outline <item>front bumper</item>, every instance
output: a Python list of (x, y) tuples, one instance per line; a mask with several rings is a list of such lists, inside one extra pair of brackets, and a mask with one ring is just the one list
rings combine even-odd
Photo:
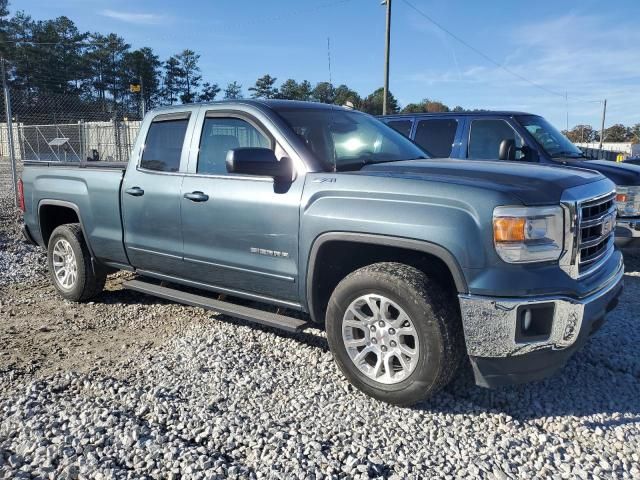
[(640, 246), (640, 218), (621, 218), (619, 217), (616, 224), (615, 235), (615, 243), (619, 248), (626, 247), (636, 247)]
[[(583, 345), (587, 339), (603, 322), (606, 314), (616, 306), (623, 287), (624, 268), (621, 260), (618, 268), (601, 289), (584, 298), (578, 299), (562, 296), (555, 296), (523, 298), (506, 298), (460, 295), (460, 302), (465, 339), (476, 382), (479, 386), (494, 387), (537, 380), (549, 376), (563, 366), (571, 355)], [(526, 314), (528, 318), (529, 331), (524, 329)]]

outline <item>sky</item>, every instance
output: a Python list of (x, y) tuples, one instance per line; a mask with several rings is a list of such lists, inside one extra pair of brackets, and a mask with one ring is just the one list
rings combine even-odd
[[(390, 89), (402, 106), (426, 98), (438, 100), (453, 107), (520, 110), (543, 115), (560, 128), (584, 123), (600, 127), (603, 99), (607, 99), (607, 126), (617, 123), (629, 125), (640, 122), (640, 0), (597, 1), (593, 0), (539, 0), (532, 2), (501, 0), (392, 0)], [(383, 85), (385, 9), (378, 0), (260, 0), (55, 0), (10, 0), (11, 11), (24, 10), (38, 20), (64, 15), (72, 19), (81, 31), (117, 32), (135, 48), (150, 46), (164, 59), (188, 47), (200, 54), (203, 80), (223, 85), (236, 79), (246, 89), (267, 72), (280, 81), (290, 78), (315, 82), (331, 80), (335, 85), (345, 83), (364, 96)], [(445, 29), (439, 28), (423, 14)]]

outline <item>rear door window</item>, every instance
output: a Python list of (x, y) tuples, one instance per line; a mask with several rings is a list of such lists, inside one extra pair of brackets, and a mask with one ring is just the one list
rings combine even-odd
[(428, 151), (433, 157), (440, 158), (445, 158), (451, 155), (452, 150), (459, 122), (455, 119), (425, 119), (418, 122), (414, 141)]
[[(469, 137), (468, 154), (468, 158), (472, 159), (489, 160), (498, 160), (500, 145), (503, 140), (514, 140), (517, 148), (522, 148), (523, 142), (521, 138), (515, 131), (506, 121), (499, 119), (478, 119), (472, 121)], [(522, 153), (519, 149), (516, 153), (516, 160), (522, 159)]]
[(180, 167), (180, 160), (189, 118), (186, 116), (183, 118), (155, 121), (151, 123), (146, 139), (140, 166), (145, 169), (154, 171), (165, 172), (178, 172)]
[(410, 137), (410, 135), (412, 124), (412, 120), (395, 120), (391, 121), (388, 121), (387, 124), (389, 126), (400, 133), (408, 138)]
[(204, 122), (200, 143), (200, 147), (198, 156), (197, 173), (202, 174), (226, 175), (226, 157), (229, 150), (246, 147), (261, 148), (272, 148), (272, 141), (249, 122), (240, 118), (208, 117)]

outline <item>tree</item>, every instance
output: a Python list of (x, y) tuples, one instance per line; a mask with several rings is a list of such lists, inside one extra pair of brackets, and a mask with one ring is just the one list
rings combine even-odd
[(318, 102), (323, 103), (327, 103), (329, 104), (334, 103), (335, 97), (335, 89), (331, 83), (327, 82), (318, 82), (311, 93), (312, 99)]
[(176, 56), (173, 56), (164, 62), (164, 86), (162, 92), (162, 96), (165, 102), (172, 106), (177, 100), (179, 95), (182, 90), (182, 83), (184, 76), (181, 69), (180, 62)]
[[(381, 115), (383, 110), (383, 101), (384, 89), (381, 87), (365, 98), (362, 105), (362, 110), (373, 115)], [(400, 109), (397, 101), (391, 92), (389, 92), (387, 100), (387, 113), (397, 113)]]
[(257, 79), (254, 86), (247, 89), (252, 92), (252, 98), (263, 98), (267, 99), (276, 98), (278, 94), (278, 89), (274, 85), (278, 78), (272, 77), (268, 74), (265, 75)]
[(239, 99), (243, 98), (242, 91), (242, 85), (234, 81), (229, 83), (226, 88), (224, 92), (224, 99), (229, 100), (235, 99)]
[(198, 88), (202, 77), (200, 73), (200, 68), (198, 63), (200, 56), (190, 49), (186, 49), (176, 56), (179, 63), (179, 71), (182, 77), (180, 99), (183, 104), (192, 103), (196, 98)]
[(616, 124), (604, 130), (604, 141), (609, 142), (623, 142), (627, 141), (630, 132), (628, 130), (624, 125), (620, 124)]
[(571, 142), (576, 143), (582, 143), (584, 142), (589, 143), (595, 141), (596, 133), (593, 129), (591, 125), (581, 125), (583, 124), (574, 126), (571, 130), (562, 132)]
[(638, 123), (629, 128), (630, 137), (629, 141), (633, 143), (640, 143), (640, 123)]
[(287, 79), (281, 86), (278, 93), (278, 98), (292, 100), (301, 100), (305, 101), (310, 99), (312, 90), (310, 82), (306, 80), (298, 83), (293, 79)]
[(351, 89), (345, 84), (341, 84), (335, 89), (333, 102), (337, 105), (345, 106), (350, 103), (354, 108), (359, 108), (362, 101), (361, 98), (357, 92)]
[[(432, 100), (428, 99), (424, 99), (419, 103), (410, 103), (403, 109), (403, 113), (436, 113), (449, 112), (450, 108), (445, 104), (439, 101)], [(460, 107), (456, 107), (458, 108), (463, 109)]]
[(109, 104), (116, 107), (128, 90), (128, 80), (124, 73), (123, 59), (130, 46), (122, 37), (112, 33), (106, 36), (97, 33), (90, 35), (91, 45), (87, 58), (90, 72), (92, 88), (95, 93), (103, 111), (110, 110)]
[(138, 109), (141, 100), (148, 109), (153, 108), (159, 100), (160, 93), (160, 83), (159, 72), (161, 65), (159, 58), (151, 48), (145, 47), (134, 51), (126, 53), (124, 57), (124, 65), (125, 73), (130, 83), (140, 83), (142, 88), (140, 94), (131, 94), (132, 99), (131, 103), (136, 105)]
[(220, 93), (221, 89), (217, 83), (213, 83), (205, 82), (203, 85), (202, 91), (198, 97), (199, 101), (209, 102), (215, 100), (216, 96)]

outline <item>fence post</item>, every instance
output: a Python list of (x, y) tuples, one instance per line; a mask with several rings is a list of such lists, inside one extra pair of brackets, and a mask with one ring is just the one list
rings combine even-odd
[(17, 185), (17, 170), (14, 146), (14, 141), (12, 123), (12, 114), (10, 93), (6, 79), (5, 62), (5, 58), (0, 58), (2, 79), (5, 101), (5, 109), (7, 125), (8, 141), (9, 155), (11, 163), (12, 173), (12, 185), (15, 205), (18, 206)]
[(118, 114), (114, 115), (113, 123), (113, 127), (115, 144), (115, 160), (118, 162), (122, 161), (121, 160), (121, 154), (120, 147), (121, 149), (120, 140), (119, 123), (117, 119), (117, 115)]
[(79, 119), (78, 124), (78, 134), (79, 152), (79, 156), (80, 162), (82, 162), (86, 161), (86, 157), (84, 151), (83, 125), (84, 121)]

